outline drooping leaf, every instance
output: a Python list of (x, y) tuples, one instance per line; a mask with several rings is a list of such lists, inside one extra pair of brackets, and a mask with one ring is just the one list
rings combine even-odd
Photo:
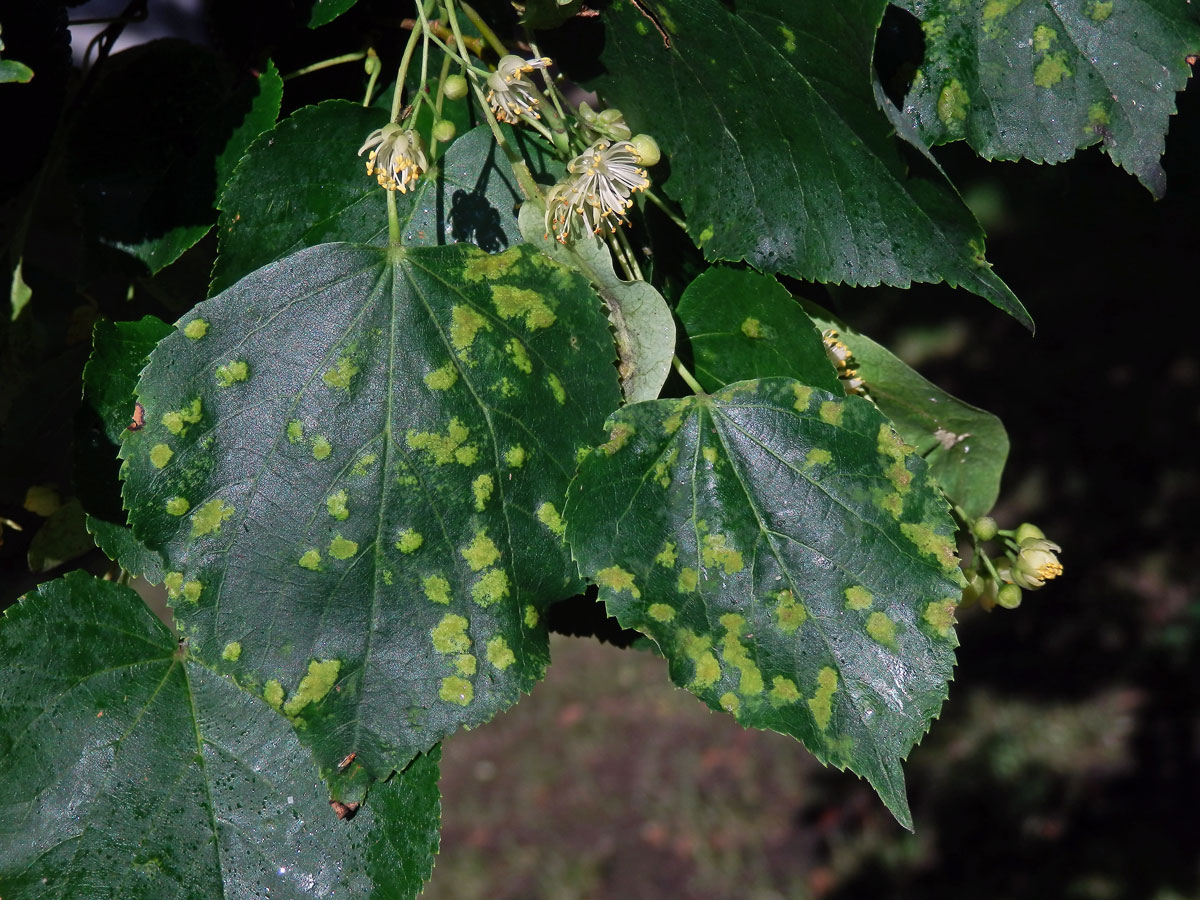
[(797, 737), (821, 760), (865, 776), (901, 823), (912, 828), (899, 763), (920, 738), (944, 701), (954, 659), (954, 610), (961, 590), (950, 516), (924, 465), (869, 402), (853, 395), (844, 399), (786, 378), (735, 383), (717, 394), (629, 405), (609, 419), (610, 440), (582, 461), (566, 505), (567, 539), (583, 573), (599, 585), (601, 597), (623, 626), (641, 630), (656, 641), (669, 661), (671, 678), (714, 708), (728, 710), (745, 726), (773, 729)]
[(654, 21), (644, 5), (618, 0), (605, 15), (604, 75), (594, 83), (614, 105), (623, 110), (632, 129), (653, 134), (670, 160), (670, 176), (661, 187), (680, 202), (688, 219), (688, 231), (710, 260), (746, 260), (758, 269), (816, 280), (866, 285), (945, 281), (977, 293), (1031, 327), (1027, 312), (985, 261), (982, 229), (941, 173), (931, 166), (925, 172), (909, 171), (886, 116), (876, 106), (871, 75), (873, 43), (887, 0), (823, 0), (801, 4), (788, 0), (740, 0), (735, 5), (713, 0), (664, 0), (653, 5)]
[(781, 375), (838, 394), (845, 393), (827, 355), (819, 331), (788, 291), (770, 275), (716, 266), (695, 279), (685, 291), (676, 310), (693, 350), (694, 374), (702, 386), (710, 392), (737, 381)]
[(73, 498), (53, 512), (42, 524), (32, 538), (27, 555), (29, 570), (34, 573), (47, 572), (92, 550), (94, 546), (92, 539), (85, 527), (85, 513), (78, 499)]
[(1158, 197), (1165, 191), (1166, 181), (1161, 163), (1169, 117), (1175, 112), (1175, 92), (1183, 89), (1191, 73), (1187, 58), (1200, 52), (1200, 12), (1193, 5), (1165, 0), (987, 0), (906, 0), (897, 4), (920, 18), (925, 34), (925, 58), (904, 105), (904, 113), (929, 145), (965, 139), (978, 154), (990, 159), (1028, 158), (1042, 163), (1069, 160), (1078, 149), (1096, 144)]
[(547, 661), (545, 605), (580, 588), (561, 537), (559, 514), (577, 451), (594, 441), (605, 417), (619, 402), (610, 338), (600, 305), (585, 280), (523, 245), (491, 257), (472, 245), (391, 249), (334, 243), (306, 250), (259, 270), (188, 314), (155, 351), (137, 390), (147, 424), (124, 439), (125, 501), (136, 536), (168, 559), (167, 583), (180, 627), (207, 659), (232, 640), (243, 646), (236, 673), (261, 685), (265, 697), (303, 725), (302, 737), (326, 768), (352, 751), (372, 777), (382, 777), (460, 726), (487, 721), (540, 679)]
[(133, 575), (142, 577), (153, 585), (162, 583), (165, 573), (164, 564), (161, 554), (150, 549), (143, 543), (133, 536), (132, 530), (127, 526), (107, 521), (88, 515), (85, 521), (87, 531), (91, 534), (96, 546), (109, 558)]
[(72, 144), (72, 171), (89, 224), (102, 239), (142, 260), (153, 273), (170, 264), (208, 232), (216, 218), (215, 198), (250, 141), (273, 124), (281, 106), (282, 80), (272, 64), (256, 79), (241, 80), (211, 51), (181, 40), (157, 40), (114, 55), (107, 61), (91, 102), (84, 106)]
[[(346, 241), (383, 246), (387, 242), (386, 194), (364, 171), (364, 158), (355, 154), (369, 133), (387, 122), (387, 113), (343, 101), (330, 101), (300, 110), (253, 144), (221, 198), (220, 247), (210, 293), (217, 293), (258, 268), (304, 248), (331, 241)], [(413, 190), (397, 197), (406, 244), (432, 246), (468, 240), (493, 253), (521, 242), (515, 208), (523, 198), (510, 167), (485, 125), (459, 137), (447, 150), (439, 164), (440, 177), (422, 179)], [(545, 172), (550, 161), (533, 141), (518, 142), (536, 172)]]
[(184, 650), (131, 589), (77, 572), (41, 586), (0, 618), (0, 879), (6, 900), (74, 898), (250, 897), (297, 898), (333, 895), (415, 897), (430, 874), (438, 840), (437, 752), (419, 758), (407, 770), (376, 786), (352, 820), (339, 821), (312, 762), (286, 719), (222, 673), (236, 669), (237, 645), (230, 644), (213, 660), (203, 662)]
[(676, 332), (674, 318), (662, 295), (646, 281), (623, 281), (616, 274), (607, 244), (586, 234), (569, 245), (562, 245), (547, 235), (544, 221), (545, 209), (534, 201), (521, 206), (519, 224), (524, 238), (548, 256), (582, 273), (605, 301), (616, 340), (619, 357), (619, 372), (626, 402), (638, 402), (657, 398), (668, 376), (675, 350)]
[(358, 0), (314, 0), (308, 24), (310, 28), (317, 28), (333, 21), (355, 5)]
[(840, 323), (819, 317), (814, 319), (820, 329), (836, 328), (839, 337), (853, 353), (856, 369), (880, 410), (889, 417), (905, 442), (913, 445), (930, 466), (930, 474), (951, 501), (973, 518), (987, 514), (995, 504), (1009, 450), (1009, 438), (1000, 419), (949, 394), (922, 376), (880, 344)]
[(115, 447), (133, 422), (135, 411), (134, 391), (139, 374), (155, 345), (174, 329), (156, 316), (146, 316), (138, 321), (97, 321), (93, 329), (93, 351), (83, 371), (84, 402), (94, 410), (103, 423), (106, 435)]

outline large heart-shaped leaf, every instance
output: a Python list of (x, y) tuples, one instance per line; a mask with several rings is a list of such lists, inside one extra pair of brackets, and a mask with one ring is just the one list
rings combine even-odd
[(0, 623), (0, 879), (6, 899), (163, 898), (362, 896), (415, 897), (431, 871), (438, 840), (437, 752), (418, 758), (407, 770), (374, 787), (367, 802), (351, 820), (339, 821), (311, 759), (285, 718), (221, 673), (235, 670), (240, 647), (231, 642), (217, 658), (203, 663), (182, 647), (132, 590), (77, 572), (45, 585), (7, 611)]
[(606, 38), (602, 58), (608, 73), (594, 83), (624, 113), (633, 129), (653, 133), (670, 159), (670, 176), (662, 188), (680, 201), (688, 218), (688, 232), (711, 260), (746, 260), (759, 269), (815, 280), (867, 285), (944, 281), (979, 294), (1030, 327), (1029, 315), (984, 259), (983, 231), (942, 174), (933, 165), (920, 172), (908, 170), (888, 119), (877, 107), (872, 84), (872, 47), (887, 0), (741, 0), (733, 5), (714, 0), (663, 0), (654, 4), (655, 22), (643, 5), (617, 0), (605, 18)]
[(243, 648), (234, 670), (298, 723), (325, 768), (352, 751), (373, 777), (382, 777), (463, 724), (485, 722), (543, 675), (548, 635), (539, 617), (546, 606), (580, 587), (561, 539), (560, 510), (577, 451), (595, 441), (605, 416), (619, 403), (611, 341), (599, 302), (583, 278), (523, 245), (491, 257), (474, 246), (383, 248), (333, 243), (306, 250), (259, 270), (187, 315), (155, 351), (138, 387), (146, 425), (123, 440), (126, 504), (135, 535), (165, 555), (177, 622), (207, 659), (233, 641)]
[(1096, 144), (1158, 197), (1164, 193), (1167, 183), (1161, 163), (1169, 117), (1175, 112), (1174, 93), (1183, 89), (1191, 73), (1187, 58), (1200, 52), (1200, 9), (1175, 0), (957, 0), (906, 0), (897, 4), (921, 18), (926, 42), (924, 61), (904, 105), (904, 113), (928, 144), (964, 139), (983, 157), (1057, 162), (1071, 158), (1077, 149)]
[(818, 758), (866, 777), (902, 824), (912, 827), (899, 762), (920, 738), (945, 699), (954, 659), (954, 610), (961, 590), (950, 516), (924, 465), (871, 403), (853, 396), (844, 399), (786, 378), (737, 383), (714, 395), (633, 404), (610, 419), (610, 440), (582, 461), (565, 510), (568, 540), (583, 572), (600, 586), (600, 596), (622, 625), (650, 634), (669, 659), (671, 678), (715, 708), (727, 709), (743, 724), (797, 736)]

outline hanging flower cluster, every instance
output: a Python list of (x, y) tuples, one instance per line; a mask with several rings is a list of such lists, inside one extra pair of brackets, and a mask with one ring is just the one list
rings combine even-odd
[(522, 113), (540, 119), (540, 114), (536, 108), (539, 102), (538, 89), (525, 75), (537, 69), (544, 69), (551, 64), (551, 60), (545, 57), (526, 60), (514, 55), (507, 55), (500, 60), (496, 71), (489, 75), (487, 81), (489, 92), (486, 98), (498, 121), (514, 124), (519, 123)]
[(991, 561), (984, 557), (982, 570), (969, 569), (964, 573), (968, 582), (962, 598), (966, 604), (978, 600), (982, 608), (990, 610), (997, 605), (1007, 608), (1015, 608), (1020, 605), (1023, 591), (1040, 589), (1049, 581), (1061, 576), (1064, 570), (1057, 554), (1063, 551), (1058, 544), (1047, 539), (1040, 528), (1027, 521), (1014, 531), (1000, 531), (991, 516), (978, 518), (971, 526), (972, 535), (981, 542), (1001, 537), (1007, 546), (1004, 556)]
[(367, 175), (376, 177), (380, 186), (392, 191), (406, 192), (429, 167), (420, 136), (411, 128), (405, 129), (394, 123), (390, 123), (382, 128), (372, 132), (358, 152), (359, 157), (365, 151), (372, 148), (366, 163)]
[(559, 242), (566, 243), (577, 227), (599, 236), (604, 230), (615, 231), (618, 225), (628, 223), (625, 213), (633, 204), (631, 194), (650, 186), (646, 170), (638, 165), (639, 159), (630, 141), (611, 142), (599, 139), (583, 153), (568, 162), (568, 178), (551, 189), (547, 197), (546, 232), (553, 232)]

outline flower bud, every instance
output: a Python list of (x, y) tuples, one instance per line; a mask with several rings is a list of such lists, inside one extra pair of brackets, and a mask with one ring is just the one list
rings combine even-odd
[(1021, 604), (1022, 598), (1022, 590), (1015, 584), (1007, 584), (999, 589), (996, 598), (996, 603), (1002, 607), (1008, 609), (1015, 609)]
[(1016, 531), (1014, 538), (1018, 544), (1029, 538), (1045, 538), (1044, 532), (1037, 526), (1031, 523), (1026, 522), (1021, 524)]
[(1045, 582), (1061, 575), (1064, 570), (1056, 555), (1062, 549), (1056, 544), (1043, 538), (1028, 537), (1020, 542), (1020, 549), (1011, 567), (1011, 577), (1014, 584), (1026, 589), (1036, 589), (1042, 587)]
[(634, 148), (634, 152), (641, 164), (645, 166), (652, 166), (661, 160), (661, 151), (655, 139), (649, 135), (643, 133), (634, 136), (631, 141)]
[(451, 121), (443, 119), (434, 123), (432, 130), (432, 135), (436, 141), (444, 143), (453, 139), (456, 134), (456, 125)]
[(458, 74), (452, 74), (447, 77), (444, 83), (443, 93), (446, 98), (452, 100), (458, 100), (466, 96), (469, 86), (466, 78)]
[(982, 541), (988, 541), (994, 539), (998, 531), (998, 526), (995, 519), (989, 516), (984, 516), (975, 520), (971, 527), (972, 532), (976, 538)]

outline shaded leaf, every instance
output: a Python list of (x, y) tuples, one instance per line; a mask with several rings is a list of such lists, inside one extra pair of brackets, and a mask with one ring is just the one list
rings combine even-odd
[[(577, 451), (594, 441), (606, 414), (619, 402), (607, 324), (586, 281), (523, 245), (491, 257), (472, 245), (391, 249), (333, 243), (306, 250), (257, 271), (188, 314), (155, 351), (138, 387), (147, 425), (123, 440), (124, 496), (135, 535), (168, 560), (166, 581), (180, 628), (207, 659), (232, 640), (243, 646), (236, 671), (297, 722), (325, 769), (353, 750), (369, 776), (381, 778), (462, 725), (485, 722), (535, 684), (548, 662), (544, 607), (581, 587), (560, 536), (559, 512)], [(353, 800), (357, 787), (338, 783), (333, 791)]]
[(552, 29), (564, 23), (579, 13), (583, 5), (582, 0), (524, 0), (524, 2), (516, 4), (521, 14), (520, 22), (530, 28), (537, 29)]
[(25, 281), (23, 275), (23, 258), (19, 258), (13, 270), (10, 286), (11, 321), (16, 321), (22, 311), (32, 298), (32, 290)]
[(317, 28), (333, 21), (354, 6), (358, 0), (314, 0), (312, 7), (308, 24), (310, 28)]
[(133, 420), (135, 409), (134, 391), (138, 377), (155, 345), (174, 329), (155, 316), (145, 316), (141, 320), (114, 322), (102, 319), (97, 321), (93, 329), (93, 351), (83, 371), (84, 402), (94, 410), (103, 423), (105, 433), (114, 446), (113, 454)]
[(47, 572), (92, 550), (94, 546), (93, 542), (85, 527), (85, 516), (83, 508), (78, 499), (72, 499), (51, 514), (42, 524), (31, 540), (27, 555), (29, 570), (36, 574)]
[(96, 546), (110, 559), (119, 564), (124, 570), (153, 584), (161, 584), (165, 574), (163, 558), (160, 553), (149, 549), (146, 545), (133, 536), (132, 530), (126, 526), (87, 515), (85, 522), (87, 531), (91, 534)]
[(877, 108), (870, 75), (874, 37), (886, 5), (885, 0), (824, 0), (803, 4), (785, 0), (738, 0), (735, 13), (719, 0), (664, 0), (654, 5), (657, 21), (671, 40), (669, 49), (646, 13), (625, 0), (618, 0), (605, 15), (606, 37), (602, 59), (608, 73), (594, 83), (625, 114), (632, 128), (654, 134), (670, 161), (670, 175), (662, 188), (680, 202), (688, 218), (688, 232), (710, 260), (746, 260), (759, 269), (818, 281), (868, 285), (944, 281), (981, 295), (1028, 326), (1032, 323), (1022, 305), (985, 261), (982, 229), (941, 173), (933, 168), (910, 172), (886, 116)]
[(297, 898), (323, 895), (415, 897), (430, 873), (438, 839), (437, 752), (417, 759), (409, 769), (375, 788), (353, 820), (338, 821), (316, 771), (285, 717), (220, 673), (234, 667), (229, 658), (204, 662), (180, 652), (173, 636), (132, 590), (77, 572), (44, 585), (7, 611), (0, 623), (0, 879), (7, 898), (77, 898), (248, 897)]
[(1026, 158), (1039, 162), (1059, 162), (1073, 157), (1077, 149), (1097, 144), (1117, 164), (1136, 176), (1156, 196), (1162, 196), (1167, 183), (1161, 163), (1169, 117), (1175, 112), (1174, 92), (1183, 90), (1191, 73), (1186, 57), (1200, 52), (1200, 10), (1172, 0), (1027, 0), (972, 0), (906, 0), (897, 4), (920, 18), (925, 34), (925, 59), (905, 103), (903, 114), (916, 125), (924, 142), (931, 145), (964, 138), (976, 152), (988, 159)]
[(609, 419), (610, 440), (582, 461), (565, 510), (567, 537), (582, 572), (599, 585), (601, 597), (623, 626), (641, 630), (656, 641), (669, 661), (671, 678), (713, 707), (730, 711), (743, 725), (778, 730), (799, 738), (818, 758), (866, 777), (902, 825), (912, 828), (899, 762), (922, 736), (946, 695), (954, 659), (954, 610), (962, 588), (953, 542), (954, 524), (921, 459), (902, 444), (880, 412), (858, 396), (843, 399), (787, 378), (735, 383), (717, 394), (629, 405)]

